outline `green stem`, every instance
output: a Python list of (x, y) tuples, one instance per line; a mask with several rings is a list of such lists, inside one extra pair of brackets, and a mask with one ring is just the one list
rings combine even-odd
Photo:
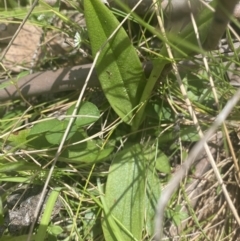
[(153, 69), (145, 87), (141, 97), (139, 105), (140, 107), (137, 111), (134, 120), (133, 119), (132, 131), (136, 131), (138, 129), (144, 118), (144, 114), (147, 102), (147, 101), (150, 97), (153, 89), (163, 70), (168, 61), (164, 60), (159, 60), (159, 59), (153, 62)]

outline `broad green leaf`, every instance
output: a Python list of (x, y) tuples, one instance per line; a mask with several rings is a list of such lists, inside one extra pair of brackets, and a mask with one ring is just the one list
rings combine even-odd
[(118, 226), (121, 233), (120, 234), (124, 241), (141, 240), (143, 227), (144, 215), (145, 193), (145, 178), (146, 174), (145, 165), (146, 160), (142, 152), (142, 147), (138, 144), (137, 144), (127, 148), (118, 154), (113, 161), (110, 168), (106, 186), (106, 190), (105, 201), (108, 208), (108, 212), (105, 211), (103, 226), (104, 236), (107, 241), (117, 240), (115, 234), (110, 231), (109, 222), (108, 218), (112, 216), (118, 221), (115, 221)]
[(161, 151), (158, 155), (158, 156), (156, 160), (156, 169), (161, 172), (168, 174), (170, 174), (171, 170), (170, 164), (169, 162), (169, 158), (162, 152)]
[(104, 149), (99, 148), (101, 147), (96, 146), (88, 148), (80, 149), (78, 150), (80, 151), (71, 151), (71, 149), (68, 153), (69, 162), (73, 163), (86, 162), (84, 163), (97, 162), (103, 160), (105, 160), (111, 154), (114, 149), (114, 147), (112, 146), (104, 147)]
[(110, 210), (107, 205), (105, 199), (100, 181), (100, 180), (101, 179), (97, 178), (98, 189), (100, 192), (100, 196), (101, 204), (98, 204), (103, 207), (103, 212), (106, 218), (102, 221), (102, 227), (103, 231), (106, 230), (105, 235), (105, 240), (108, 241), (113, 240), (120, 241), (124, 240), (121, 235), (121, 232), (117, 224), (116, 223), (116, 219), (110, 214)]
[[(56, 120), (57, 122), (55, 126), (50, 130), (47, 132), (46, 132), (45, 136), (48, 142), (52, 144), (60, 144), (61, 140), (68, 125), (68, 121), (66, 120), (62, 121)], [(74, 135), (77, 130), (77, 126), (75, 125), (74, 124), (71, 128), (69, 133), (66, 139), (67, 140), (68, 140)]]
[(56, 119), (50, 119), (52, 120), (48, 120), (40, 122), (34, 125), (31, 129), (29, 133), (29, 136), (39, 135), (40, 134), (45, 133), (52, 130), (54, 128), (59, 125), (60, 121)]
[[(93, 104), (89, 102), (84, 102), (81, 106), (77, 114), (77, 116), (74, 122), (74, 125), (81, 127), (91, 124), (95, 122), (99, 119), (100, 115), (100, 113), (97, 107)], [(67, 115), (71, 115), (72, 114), (75, 107), (76, 106), (71, 106), (67, 111)]]
[(27, 147), (35, 149), (44, 149), (48, 148), (55, 147), (55, 145), (51, 145), (47, 140), (45, 136), (45, 132), (44, 134), (43, 134), (38, 135), (34, 136), (27, 137), (32, 139), (28, 139)]
[[(113, 151), (115, 147), (115, 140), (108, 140), (106, 143), (100, 140), (90, 140), (84, 141), (88, 136), (86, 132), (81, 129), (76, 131), (72, 137), (68, 140), (67, 144), (78, 143), (76, 142), (83, 141), (82, 143), (71, 145), (63, 150), (59, 158), (59, 161), (65, 162), (76, 163), (85, 163), (96, 162), (104, 160), (109, 157), (109, 156)], [(49, 150), (48, 155), (55, 155), (55, 151), (50, 151)]]
[[(29, 142), (30, 142), (37, 138), (37, 135), (30, 138), (29, 137), (30, 129), (22, 129), (24, 130), (14, 132), (9, 135), (11, 136), (8, 136), (7, 141), (5, 145), (6, 147), (6, 144), (9, 145), (10, 149), (8, 149), (9, 152), (13, 152), (18, 150), (21, 149), (25, 149), (27, 145), (28, 147)], [(1, 160), (1, 156), (0, 158)]]
[(25, 129), (18, 132), (15, 132), (10, 135), (7, 140), (13, 143), (15, 147), (16, 146), (20, 146), (27, 143), (27, 136), (29, 135), (30, 131), (29, 129)]
[[(121, 231), (122, 240), (141, 240), (141, 235), (137, 237), (131, 229), (131, 228), (137, 230), (137, 227), (127, 225), (129, 214), (134, 216), (133, 209), (137, 207), (130, 204), (134, 202), (132, 198), (134, 195), (136, 190), (145, 196), (144, 200), (143, 209), (138, 209), (138, 214), (144, 212), (145, 217), (144, 225), (149, 235), (153, 236), (153, 229), (156, 204), (160, 194), (160, 182), (155, 170), (155, 152), (157, 151), (152, 148), (144, 148), (139, 145), (135, 145), (119, 154), (121, 159), (113, 163), (110, 170), (110, 175), (112, 175), (112, 180), (107, 179), (106, 196), (105, 200), (109, 210), (114, 210), (109, 214), (114, 216), (120, 229), (126, 229)], [(108, 230), (104, 233), (106, 240), (117, 240)], [(140, 170), (139, 175), (129, 174), (128, 173), (134, 170)], [(144, 178), (145, 186), (145, 190), (141, 189), (141, 182)], [(113, 190), (109, 189), (109, 181), (113, 182), (112, 185)], [(110, 200), (114, 199), (114, 205), (108, 204)], [(133, 177), (127, 181), (124, 181), (129, 175)], [(132, 234), (127, 235), (126, 230)], [(133, 188), (138, 185), (138, 190)], [(106, 224), (102, 227), (107, 229)], [(111, 171), (116, 169), (116, 173)], [(134, 168), (130, 168), (133, 164)], [(124, 209), (124, 213), (120, 211)], [(121, 199), (118, 201), (117, 197)], [(139, 225), (141, 221), (140, 219), (138, 225)], [(135, 198), (139, 196), (137, 194)], [(140, 166), (144, 169), (139, 168)]]
[(74, 163), (84, 163), (97, 162), (105, 159), (109, 157), (109, 156), (115, 148), (114, 145), (115, 142), (109, 142), (105, 145), (101, 144), (98, 142), (94, 140), (89, 140), (85, 142), (71, 147), (70, 147), (63, 151), (59, 159), (60, 161), (64, 161)]
[[(68, 125), (69, 119), (67, 118), (62, 121), (61, 121), (57, 119), (53, 119), (42, 122), (39, 123), (33, 126), (29, 134), (29, 137), (38, 136), (40, 135), (38, 134), (43, 134), (48, 142), (54, 145), (59, 144)], [(89, 102), (86, 102), (81, 105), (71, 129), (68, 135), (66, 140), (68, 140), (76, 133), (78, 128), (88, 125), (93, 123), (99, 119), (100, 115), (98, 108), (93, 104)], [(68, 109), (67, 114), (70, 117), (74, 109), (74, 105)]]
[(157, 202), (160, 196), (160, 181), (155, 169), (156, 164), (155, 151), (153, 148), (146, 148), (148, 149), (144, 150), (144, 155), (146, 159), (146, 167), (145, 165), (146, 172), (146, 177), (145, 181), (146, 185), (145, 198), (145, 208), (144, 206), (145, 214), (145, 224), (147, 232), (150, 236), (154, 236), (154, 218), (155, 218)]
[(63, 233), (64, 230), (63, 230), (61, 226), (57, 225), (49, 225), (48, 230), (49, 233), (55, 236), (59, 235), (59, 234)]
[(98, 59), (96, 66), (97, 73), (103, 90), (111, 106), (114, 110), (121, 118), (125, 122), (131, 125), (130, 121), (134, 114), (134, 109), (139, 103), (141, 93), (145, 84), (145, 78), (142, 66), (136, 52), (123, 28), (119, 29), (112, 39), (107, 42), (108, 37), (118, 28), (119, 23), (115, 17), (107, 7), (99, 0), (89, 0), (84, 2), (85, 15), (91, 46), (94, 57), (100, 49), (101, 53)]
[(180, 136), (182, 141), (194, 142), (199, 141), (200, 138), (195, 126), (193, 125), (191, 126), (184, 126), (180, 127)]

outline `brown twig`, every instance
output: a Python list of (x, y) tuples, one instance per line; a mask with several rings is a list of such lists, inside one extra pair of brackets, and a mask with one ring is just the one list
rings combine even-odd
[[(54, 93), (64, 91), (71, 90), (82, 89), (84, 83), (91, 67), (91, 63), (86, 65), (82, 65), (71, 67), (61, 68), (55, 71), (47, 71), (35, 73), (21, 78), (19, 80), (4, 80), (0, 81), (0, 100), (10, 100), (15, 99), (20, 97), (19, 90), (23, 96), (26, 97), (34, 96), (42, 94)], [(96, 87), (100, 86), (100, 84), (96, 72), (94, 71), (90, 78), (89, 82), (88, 87)], [(150, 62), (144, 64), (143, 67), (146, 74), (150, 73), (152, 66)], [(17, 85), (19, 91), (18, 92), (15, 85)], [(1, 85), (6, 87), (2, 88), (1, 89)], [(13, 81), (15, 83), (13, 86)]]

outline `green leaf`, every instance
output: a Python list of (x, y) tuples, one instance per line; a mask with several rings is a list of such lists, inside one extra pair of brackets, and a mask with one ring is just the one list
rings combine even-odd
[(106, 241), (114, 240), (118, 241), (122, 241), (123, 239), (119, 228), (115, 221), (117, 220), (110, 214), (110, 211), (106, 203), (105, 198), (103, 195), (103, 192), (99, 177), (98, 179), (97, 177), (97, 182), (98, 188), (100, 195), (101, 204), (98, 205), (102, 205), (103, 210), (104, 214), (106, 217), (107, 218), (103, 219), (102, 225), (103, 231), (106, 230), (104, 237), (105, 236)]
[(156, 160), (156, 169), (161, 172), (168, 174), (170, 174), (171, 170), (170, 164), (169, 162), (169, 158), (162, 152), (161, 151), (158, 155), (158, 156)]
[(29, 129), (25, 129), (18, 132), (15, 132), (10, 135), (7, 140), (11, 142), (14, 146), (18, 146), (21, 147), (22, 145), (27, 143), (27, 136), (29, 135), (30, 131)]
[(114, 111), (118, 114), (123, 121), (131, 125), (130, 122), (134, 114), (134, 109), (139, 103), (141, 93), (145, 84), (145, 78), (142, 66), (136, 52), (123, 28), (119, 29), (112, 39), (106, 42), (109, 36), (116, 30), (119, 25), (119, 23), (115, 17), (107, 7), (99, 0), (89, 0), (84, 2), (85, 15), (87, 27), (89, 32), (89, 36), (93, 54), (95, 56), (97, 52), (101, 49), (101, 53), (98, 59), (96, 66), (97, 73), (104, 93)]
[(55, 225), (49, 225), (48, 230), (49, 233), (55, 236), (59, 235), (59, 234), (63, 233), (63, 230), (61, 226)]
[[(77, 114), (77, 116), (75, 120), (74, 125), (81, 127), (91, 124), (95, 122), (99, 119), (100, 115), (100, 113), (97, 107), (92, 103), (88, 102), (84, 102), (81, 106)], [(72, 114), (75, 107), (75, 106), (76, 105), (72, 106), (67, 110), (67, 115), (71, 115)]]
[(107, 181), (106, 188), (105, 202), (109, 212), (105, 212), (103, 224), (103, 228), (105, 239), (108, 241), (117, 240), (114, 233), (110, 231), (111, 227), (108, 224), (108, 218), (111, 216), (115, 217), (121, 233), (120, 235), (124, 241), (141, 240), (143, 227), (144, 215), (145, 189), (145, 163), (146, 159), (142, 153), (142, 147), (138, 144), (128, 148), (117, 154), (111, 165)]
[[(68, 125), (68, 121), (66, 120), (63, 121), (55, 120), (56, 121), (56, 125), (50, 130), (47, 132), (46, 132), (45, 136), (48, 142), (52, 144), (60, 144), (61, 140), (66, 129)], [(66, 139), (67, 140), (69, 140), (74, 134), (77, 130), (77, 126), (75, 125), (74, 124), (71, 128), (69, 133)]]
[(195, 126), (184, 126), (180, 127), (180, 136), (182, 141), (194, 142), (199, 141), (200, 138)]
[(22, 72), (18, 74), (17, 79), (18, 81), (21, 77), (22, 78), (30, 74), (30, 71), (22, 71)]
[(0, 84), (0, 89), (3, 89), (8, 87), (9, 86), (13, 85), (13, 82), (10, 80), (2, 82)]
[(3, 164), (2, 166), (0, 163), (0, 173), (10, 172), (15, 171), (19, 171), (36, 170), (40, 170), (41, 168), (34, 163), (31, 163), (23, 161), (18, 161), (18, 162)]
[(146, 173), (146, 180), (145, 205), (144, 209), (145, 211), (145, 224), (147, 231), (147, 233), (151, 236), (155, 235), (154, 234), (154, 219), (156, 212), (157, 201), (158, 201), (160, 194), (160, 181), (155, 169), (155, 165), (156, 160), (155, 155), (155, 151), (153, 148), (149, 148), (146, 150), (144, 150), (144, 155), (146, 159), (146, 167), (145, 165)]
[[(65, 120), (61, 121), (57, 119), (53, 119), (42, 122), (40, 122), (37, 124), (33, 126), (29, 134), (29, 137), (35, 136), (39, 136), (39, 138), (40, 138), (39, 134), (43, 134), (48, 142), (54, 145), (59, 144), (68, 125), (69, 121), (67, 117)], [(93, 104), (89, 102), (84, 102), (80, 107), (74, 122), (66, 140), (68, 140), (77, 132), (78, 128), (94, 123), (95, 121), (99, 119), (100, 115), (98, 108)], [(75, 106), (73, 106), (68, 109), (67, 114), (67, 115), (71, 116)]]
[(29, 136), (39, 135), (40, 134), (45, 133), (52, 130), (54, 128), (60, 123), (60, 121), (56, 119), (50, 119), (52, 120), (48, 120), (40, 122), (34, 125), (31, 129), (29, 133)]
[(74, 163), (84, 163), (97, 162), (105, 159), (109, 157), (110, 153), (111, 154), (115, 147), (114, 146), (115, 142), (109, 142), (101, 148), (102, 145), (96, 141), (94, 140), (89, 140), (89, 141), (81, 143), (77, 145), (70, 147), (63, 151), (59, 159), (60, 161), (64, 161)]
[(29, 180), (29, 177), (0, 177), (0, 181), (4, 182), (8, 182), (23, 183), (31, 183), (31, 180)]
[(181, 224), (181, 220), (182, 221), (188, 217), (188, 214), (185, 212), (181, 211), (181, 206), (179, 205), (177, 205), (174, 210), (168, 210), (166, 214), (167, 214), (168, 218), (174, 219), (173, 220), (173, 221), (175, 225), (175, 226), (179, 226)]
[(51, 219), (51, 215), (52, 213), (60, 191), (60, 189), (56, 189), (52, 191), (48, 198), (47, 202), (45, 205), (45, 207), (43, 215), (41, 219), (40, 223), (36, 236), (36, 241), (41, 241), (45, 240), (45, 237), (47, 233), (47, 228), (49, 223)]

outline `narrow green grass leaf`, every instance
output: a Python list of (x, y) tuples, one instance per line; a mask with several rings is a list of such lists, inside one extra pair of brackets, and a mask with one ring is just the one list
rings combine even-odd
[(29, 177), (0, 177), (0, 181), (4, 182), (8, 182), (23, 183), (31, 183), (31, 179), (30, 181)]
[(56, 189), (52, 191), (48, 198), (47, 202), (45, 205), (45, 207), (43, 215), (41, 219), (40, 223), (36, 236), (36, 241), (44, 241), (46, 236), (47, 232), (48, 225), (51, 219), (51, 215), (53, 211), (55, 203), (57, 202), (58, 194), (59, 196), (60, 189)]
[(19, 171), (36, 170), (40, 170), (41, 168), (34, 163), (31, 163), (23, 161), (18, 161), (18, 162), (3, 164), (2, 166), (0, 163), (0, 173), (10, 172), (15, 171)]
[[(142, 148), (138, 143), (117, 154), (116, 158), (114, 159), (109, 172), (106, 188), (105, 202), (110, 211), (104, 215), (104, 222), (108, 219), (109, 215), (113, 215), (118, 221), (117, 223), (124, 241), (141, 240), (143, 227), (144, 215), (145, 189), (145, 162), (146, 160), (142, 152)], [(112, 228), (107, 225), (103, 225), (103, 229), (105, 238), (108, 241), (116, 240), (110, 230)]]
[(84, 1), (85, 17), (93, 54), (95, 56), (97, 52), (101, 49), (101, 53), (96, 65), (97, 72), (103, 91), (107, 98), (111, 106), (114, 110), (121, 118), (125, 122), (131, 125), (130, 121), (134, 114), (133, 110), (139, 103), (141, 93), (145, 84), (145, 78), (142, 66), (136, 52), (123, 28), (120, 28), (113, 38), (107, 43), (106, 42), (109, 37), (119, 25), (119, 23), (115, 17), (101, 1), (97, 0)]

